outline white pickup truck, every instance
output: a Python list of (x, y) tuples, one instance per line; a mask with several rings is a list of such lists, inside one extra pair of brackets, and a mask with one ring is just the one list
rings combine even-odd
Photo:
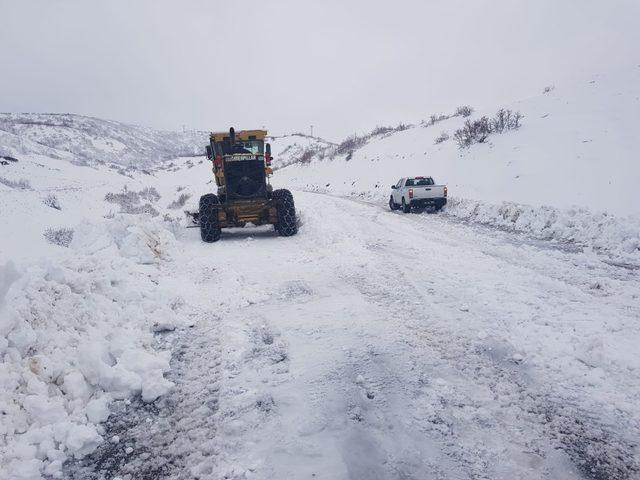
[(432, 177), (411, 177), (407, 178), (402, 178), (393, 186), (389, 201), (389, 207), (393, 210), (397, 210), (401, 208), (404, 213), (409, 213), (412, 209), (425, 208), (430, 206), (439, 211), (447, 202), (447, 185), (436, 185)]

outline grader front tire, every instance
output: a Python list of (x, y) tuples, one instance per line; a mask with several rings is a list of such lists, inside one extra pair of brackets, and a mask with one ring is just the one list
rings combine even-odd
[(221, 230), (218, 218), (218, 209), (220, 204), (218, 198), (215, 194), (207, 194), (200, 197), (199, 208), (199, 218), (201, 237), (204, 242), (209, 243), (215, 242), (219, 240), (221, 236)]
[(282, 236), (288, 237), (296, 234), (298, 229), (294, 201), (293, 196), (289, 190), (283, 189), (272, 191), (272, 199), (276, 201), (278, 222), (275, 226), (276, 231)]

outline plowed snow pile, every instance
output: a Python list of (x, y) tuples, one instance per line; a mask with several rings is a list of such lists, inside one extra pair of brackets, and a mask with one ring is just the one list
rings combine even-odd
[(172, 298), (153, 284), (156, 269), (153, 265), (159, 256), (166, 256), (174, 240), (171, 234), (159, 224), (140, 216), (118, 216), (99, 224), (83, 223), (76, 231), (69, 251), (53, 258), (27, 264), (18, 272), (10, 262), (0, 266), (0, 352), (3, 360), (0, 369), (0, 457), (4, 458), (0, 474), (1, 479), (39, 478), (40, 473), (60, 477), (63, 462), (70, 456), (81, 456), (92, 451), (102, 440), (100, 423), (108, 418), (110, 401), (138, 394), (146, 401), (151, 401), (166, 393), (173, 385), (162, 376), (169, 368), (169, 352), (157, 352), (152, 349), (152, 331), (156, 328), (171, 328), (175, 320), (169, 304)]

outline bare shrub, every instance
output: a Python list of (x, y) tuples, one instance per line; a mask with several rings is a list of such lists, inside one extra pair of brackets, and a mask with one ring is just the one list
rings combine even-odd
[(169, 204), (167, 208), (172, 209), (176, 209), (180, 208), (184, 206), (191, 196), (190, 194), (186, 193), (182, 193), (178, 198), (171, 203)]
[(0, 177), (0, 183), (11, 188), (22, 190), (31, 190), (31, 186), (28, 180), (23, 178), (17, 181), (10, 180), (4, 177)]
[(138, 193), (141, 199), (146, 200), (152, 202), (157, 202), (160, 198), (161, 197), (157, 190), (153, 187), (146, 187)]
[(483, 143), (491, 132), (491, 128), (492, 128), (490, 120), (486, 117), (481, 117), (480, 119), (474, 120), (466, 120), (463, 127), (455, 131), (454, 138), (458, 144), (459, 148), (467, 148), (475, 143)]
[(105, 201), (119, 205), (122, 207), (125, 207), (138, 204), (140, 203), (140, 196), (137, 192), (129, 190), (125, 185), (121, 193), (114, 193), (110, 192), (105, 195)]
[(127, 208), (121, 208), (121, 213), (132, 214), (145, 214), (154, 217), (158, 216), (159, 212), (154, 208), (154, 206), (149, 203), (144, 204), (135, 206), (131, 206)]
[(299, 162), (305, 164), (310, 163), (310, 162), (315, 155), (316, 153), (314, 150), (310, 149), (305, 149), (299, 159)]
[(49, 207), (58, 210), (62, 210), (58, 200), (57, 196), (53, 194), (49, 194), (43, 201), (44, 204)]
[(440, 114), (432, 114), (428, 120), (424, 120), (420, 123), (422, 127), (427, 127), (432, 126), (437, 123), (448, 119), (452, 117), (450, 115)]
[(435, 138), (434, 143), (436, 144), (440, 144), (450, 139), (450, 135), (445, 131), (443, 131), (439, 136)]
[(354, 150), (355, 150), (365, 145), (368, 139), (367, 137), (360, 137), (354, 134), (353, 136), (348, 137), (341, 143), (336, 147), (335, 154), (337, 155), (352, 154)]
[(414, 127), (414, 125), (410, 124), (399, 123), (396, 127), (384, 126), (377, 126), (368, 134), (363, 136), (359, 136), (356, 134), (347, 138), (338, 145), (324, 148), (315, 152), (316, 155), (321, 159), (326, 157), (333, 158), (337, 156), (345, 155), (347, 160), (351, 159), (355, 151), (364, 146), (373, 138), (375, 137), (388, 135), (394, 132), (399, 132), (407, 130)]
[[(152, 216), (156, 216), (160, 213), (149, 203), (143, 204), (141, 206), (141, 197), (140, 193), (145, 192), (146, 189), (141, 192), (131, 191), (125, 186), (121, 193), (114, 193), (110, 192), (105, 195), (105, 201), (115, 204), (120, 206), (120, 213), (133, 214), (148, 214)], [(143, 196), (150, 196), (148, 190)]]
[(456, 116), (469, 117), (474, 111), (473, 107), (466, 105), (458, 106), (454, 114), (454, 116)]
[(376, 136), (385, 135), (390, 133), (394, 131), (394, 127), (382, 126), (377, 126), (371, 131), (370, 136)]
[(399, 123), (396, 127), (384, 126), (376, 126), (369, 134), (365, 136), (360, 138), (364, 139), (366, 143), (370, 138), (378, 136), (382, 136), (390, 134), (390, 133), (404, 131), (411, 128), (414, 125), (408, 124)]
[(46, 229), (43, 235), (49, 243), (60, 246), (65, 247), (69, 246), (73, 238), (74, 230), (70, 228), (66, 228), (50, 228)]
[(501, 133), (508, 130), (513, 130), (519, 128), (522, 115), (518, 112), (514, 112), (508, 109), (500, 109), (491, 121), (494, 132)]
[(490, 134), (495, 133), (502, 133), (509, 130), (514, 130), (520, 128), (520, 120), (524, 117), (520, 112), (516, 112), (506, 109), (500, 109), (492, 119), (484, 116), (476, 120), (466, 120), (463, 127), (454, 133), (454, 138), (460, 148), (467, 148), (476, 143), (484, 143)]

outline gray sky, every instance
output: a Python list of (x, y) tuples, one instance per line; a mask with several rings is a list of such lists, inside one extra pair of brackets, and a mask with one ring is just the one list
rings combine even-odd
[(369, 130), (376, 125), (418, 120), (436, 112), (446, 112), (462, 103), (493, 108), (538, 93), (548, 84), (563, 85), (605, 71), (608, 65), (640, 63), (639, 2), (635, 0), (384, 0), (327, 1), (283, 0), (239, 1), (95, 0), (0, 0), (0, 111), (70, 112), (169, 129), (196, 128), (205, 130), (267, 126), (275, 134), (308, 129), (313, 123), (317, 134), (336, 140), (352, 133)]

